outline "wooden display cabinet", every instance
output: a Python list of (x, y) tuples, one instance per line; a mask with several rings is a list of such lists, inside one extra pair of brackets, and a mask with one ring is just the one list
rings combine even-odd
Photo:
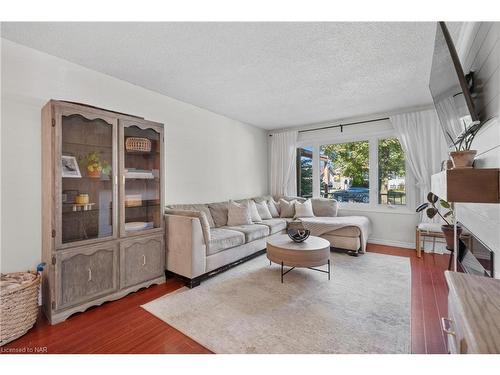
[(72, 314), (107, 301), (119, 298), (131, 292), (152, 284), (164, 282), (165, 257), (164, 244), (164, 227), (162, 211), (164, 204), (164, 144), (163, 125), (132, 116), (74, 103), (50, 100), (42, 110), (42, 257), (47, 266), (43, 274), (43, 305), (46, 316), (52, 324), (62, 321)]

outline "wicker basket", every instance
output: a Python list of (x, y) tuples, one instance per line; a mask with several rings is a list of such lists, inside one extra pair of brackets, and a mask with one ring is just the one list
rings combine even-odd
[(126, 150), (129, 152), (150, 152), (151, 150), (151, 140), (147, 138), (135, 137), (130, 137), (126, 139), (125, 144)]
[(25, 334), (36, 323), (38, 312), (38, 298), (41, 275), (34, 272), (20, 272), (1, 275), (0, 284), (0, 346), (12, 341)]

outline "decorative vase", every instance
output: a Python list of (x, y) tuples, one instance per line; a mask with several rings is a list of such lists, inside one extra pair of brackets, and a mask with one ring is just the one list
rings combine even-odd
[[(445, 237), (446, 243), (448, 249), (454, 250), (454, 227), (455, 226), (446, 224), (441, 226), (442, 231)], [(463, 230), (461, 226), (457, 226), (457, 239), (461, 237), (460, 236)]]
[(88, 204), (89, 202), (89, 195), (84, 193), (80, 193), (82, 194), (78, 194), (75, 198), (75, 203), (78, 204)]
[(304, 241), (309, 237), (310, 233), (310, 231), (305, 229), (301, 230), (295, 229), (291, 229), (287, 231), (288, 236), (295, 242), (299, 243)]
[(477, 152), (476, 150), (468, 150), (464, 151), (454, 151), (450, 152), (450, 155), (453, 161), (454, 167), (454, 169), (471, 168), (473, 168), (473, 164), (475, 156), (476, 156)]
[(99, 170), (95, 170), (91, 171), (87, 170), (88, 174), (89, 177), (94, 178), (100, 178), (101, 176), (101, 171)]
[(288, 223), (287, 229), (287, 233), (290, 238), (291, 239), (295, 242), (299, 243), (304, 241), (309, 237), (310, 233), (310, 231), (304, 228), (302, 222), (300, 221), (296, 221)]

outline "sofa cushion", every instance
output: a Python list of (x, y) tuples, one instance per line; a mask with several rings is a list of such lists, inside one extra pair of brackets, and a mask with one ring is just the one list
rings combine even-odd
[(215, 223), (212, 216), (211, 212), (207, 204), (177, 204), (173, 205), (170, 205), (166, 208), (173, 209), (196, 211), (204, 212), (206, 216), (208, 223), (210, 227), (215, 227)]
[(279, 204), (278, 202), (274, 201), (273, 197), (272, 199), (271, 197), (268, 201), (267, 199), (268, 206), (271, 214), (273, 218), (278, 218), (280, 217)]
[(309, 198), (308, 200), (303, 203), (297, 201), (294, 206), (295, 210), (295, 216), (293, 217), (298, 218), (313, 217), (315, 216), (313, 212), (311, 201)]
[(287, 221), (284, 219), (276, 218), (274, 219), (270, 219), (264, 220), (263, 219), (262, 224), (268, 226), (270, 230), (270, 234), (278, 233), (279, 232), (287, 228)]
[(289, 202), (289, 201), (282, 199), (281, 198), (279, 203), (280, 211), (280, 217), (283, 218), (293, 218), (295, 214), (295, 211), (294, 206), (296, 201), (294, 200)]
[(335, 199), (319, 198), (311, 198), (312, 208), (315, 216), (320, 217), (336, 217), (338, 210), (338, 203)]
[(244, 234), (246, 243), (262, 238), (266, 237), (270, 232), (269, 227), (265, 225), (261, 224), (250, 224), (246, 225), (242, 225), (225, 227), (225, 229), (228, 229), (241, 232)]
[(272, 219), (272, 216), (267, 203), (266, 201), (262, 201), (260, 202), (255, 202), (255, 205), (259, 214), (259, 215), (261, 218), (261, 220)]
[(239, 231), (235, 231), (227, 229), (217, 228), (212, 228), (210, 231), (210, 239), (209, 243), (207, 247), (207, 256), (215, 254), (221, 251), (241, 245), (245, 243), (245, 237), (243, 233)]
[(250, 208), (248, 202), (242, 203), (238, 203), (230, 200), (228, 207), (228, 215), (227, 226), (234, 226), (252, 224), (252, 220)]
[(227, 201), (223, 202), (219, 202), (207, 204), (211, 214), (216, 227), (220, 227), (225, 226), (227, 225), (228, 213), (228, 207), (229, 203), (230, 202)]
[(248, 200), (248, 205), (250, 210), (251, 218), (251, 219), (253, 223), (258, 223), (262, 222), (262, 219), (259, 212), (257, 207), (255, 201), (251, 200)]
[(354, 226), (348, 226), (338, 229), (325, 233), (326, 234), (331, 236), (352, 237), (358, 237), (362, 234), (361, 233), (359, 228)]

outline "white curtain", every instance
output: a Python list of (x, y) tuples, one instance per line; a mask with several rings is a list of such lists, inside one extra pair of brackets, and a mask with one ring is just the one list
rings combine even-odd
[(297, 131), (289, 131), (287, 132), (277, 133), (272, 135), (271, 139), (270, 156), (270, 191), (272, 195), (276, 197), (287, 196), (296, 196), (296, 145), (298, 133)]
[[(436, 110), (429, 110), (395, 115), (390, 117), (390, 119), (396, 131), (410, 168), (415, 177), (419, 193), (415, 196), (419, 199), (418, 204), (426, 202), (426, 196), (431, 190), (431, 176), (440, 171), (442, 161), (448, 158), (448, 150)], [(431, 222), (424, 213), (421, 220), (427, 222)]]
[(445, 129), (448, 134), (443, 134), (446, 144), (451, 145), (464, 130), (462, 123), (459, 117), (459, 112), (457, 109), (455, 101), (453, 96), (448, 96), (436, 102), (436, 110), (439, 118), (442, 124), (444, 124), (443, 128)]

